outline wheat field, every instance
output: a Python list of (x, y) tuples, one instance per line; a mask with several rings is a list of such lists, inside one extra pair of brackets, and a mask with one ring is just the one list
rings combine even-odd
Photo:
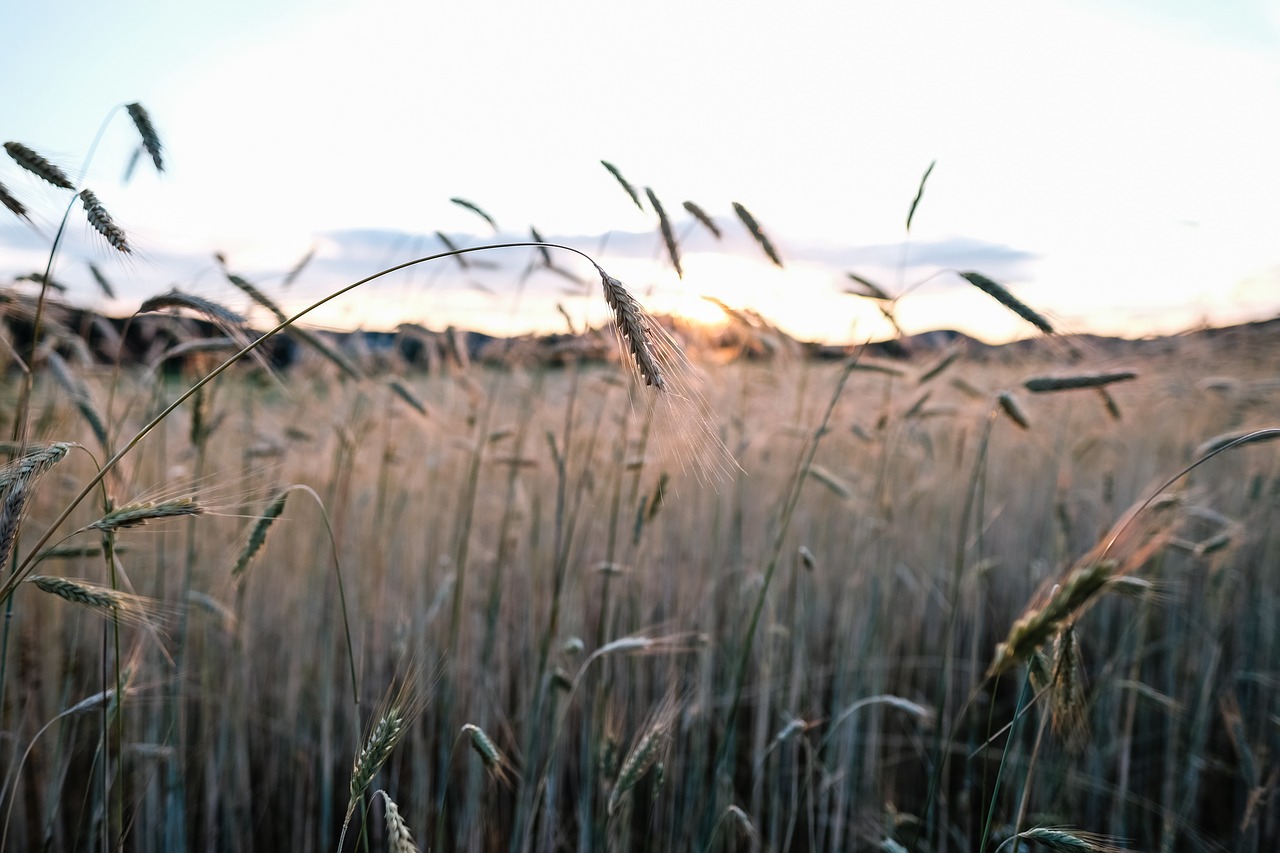
[[(1275, 324), (1126, 345), (1055, 335), (1049, 321), (977, 272), (964, 277), (1044, 332), (1034, 344), (992, 348), (971, 343), (892, 359), (868, 347), (825, 361), (782, 346), (741, 347), (768, 358), (715, 358), (695, 339), (648, 316), (626, 286), (597, 266), (619, 338), (610, 358), (568, 352), (553, 365), (512, 351), (490, 362), (349, 352), (271, 309), (304, 353), (290, 368), (230, 354), (253, 338), (232, 310), (176, 291), (143, 305), (168, 338), (145, 359), (103, 359), (53, 303), (12, 286), (2, 293), (7, 347), (0, 414), (10, 461), (0, 471), (5, 614), (0, 682), (0, 848), (16, 850), (1112, 850), (1272, 850), (1280, 840), (1275, 788), (1280, 770), (1280, 534), (1278, 331)], [(129, 243), (95, 195), (79, 193), (91, 226), (120, 253)], [(25, 169), (44, 169), (26, 148), (11, 156)], [(18, 333), (44, 321), (43, 336), (23, 344)], [(759, 338), (769, 328), (757, 317), (739, 328)], [(678, 265), (671, 227), (660, 234)]]

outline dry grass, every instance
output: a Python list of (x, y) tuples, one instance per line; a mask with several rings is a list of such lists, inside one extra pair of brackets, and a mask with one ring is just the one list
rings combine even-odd
[[(984, 836), (1072, 851), (1110, 851), (1106, 837), (1049, 827), (1061, 820), (1129, 837), (1146, 849), (1272, 849), (1280, 839), (1274, 808), (1280, 605), (1280, 463), (1266, 442), (1280, 434), (1273, 332), (1248, 346), (1191, 336), (1131, 352), (1132, 371), (1088, 351), (1070, 367), (1034, 348), (938, 353), (905, 362), (814, 363), (780, 345), (714, 368), (690, 360), (620, 281), (599, 269), (630, 385), (613, 364), (473, 363), (460, 341), (420, 331), (436, 355), (425, 367), (390, 349), (355, 363), (312, 332), (289, 330), (311, 345), (283, 378), (243, 364), (184, 398), (201, 373), (195, 360), (158, 370), (166, 359), (247, 340), (243, 318), (217, 304), (172, 291), (142, 306), (198, 315), (161, 323), (181, 337), (210, 319), (228, 336), (160, 340), (143, 364), (97, 365), (64, 315), (48, 312), (30, 377), (16, 373), (0, 391), (31, 406), (0, 406), (0, 425), (15, 438), (0, 474), (0, 556), (10, 568), (0, 679), (0, 806), (13, 813), (0, 844), (7, 849), (185, 849), (415, 849), (405, 814), (440, 848), (497, 849), (978, 849)], [(2, 303), (6, 336), (41, 317), (43, 301), (13, 295)], [(1052, 325), (989, 278), (962, 275), (1047, 334)], [(128, 450), (108, 467), (62, 440), (90, 437)], [(279, 323), (288, 319), (276, 297), (228, 271), (228, 278)], [(1082, 406), (1068, 394), (1011, 394), (1030, 375), (1030, 391), (1086, 388), (1104, 404)], [(761, 342), (777, 331), (763, 316), (724, 307)], [(872, 282), (850, 277), (892, 322), (898, 302)], [(735, 203), (736, 214), (774, 263), (782, 261), (750, 213)], [(373, 703), (380, 684), (424, 682), (433, 687)], [(113, 495), (199, 494), (113, 508)], [(29, 575), (36, 561), (57, 559), (70, 578)], [(386, 828), (359, 807), (381, 787)], [(234, 495), (235, 511), (200, 512), (217, 493)], [(165, 631), (119, 616), (163, 612)], [(128, 110), (149, 153), (146, 111)], [(8, 153), (36, 171), (38, 155), (19, 145)], [(315, 498), (282, 518), (293, 489)], [(107, 237), (114, 225), (102, 210), (94, 226)], [(604, 164), (642, 210), (636, 190)], [(463, 737), (477, 757), (457, 761)]]
[[(272, 792), (329, 787), (345, 806), (350, 776), (362, 791), (379, 771), (433, 838), (440, 818), (484, 849), (507, 845), (519, 799), (534, 785), (558, 794), (536, 814), (601, 843), (649, 833), (666, 847), (685, 847), (713, 790), (704, 785), (733, 680), (726, 650), (735, 649), (759, 582), (756, 555), (766, 551), (799, 445), (797, 424), (811, 429), (836, 375), (834, 365), (732, 365), (716, 370), (709, 407), (745, 471), (715, 492), (680, 474), (680, 449), (642, 442), (643, 414), (619, 405), (613, 369), (401, 376), (404, 387), (433, 405), (428, 419), (399, 404), (368, 417), (372, 386), (337, 383), (333, 369), (316, 357), (289, 384), (320, 390), (299, 396), (234, 378), (209, 400), (207, 417), (227, 424), (209, 439), (209, 470), (241, 472), (245, 516), (201, 515), (185, 525), (119, 529), (118, 559), (139, 589), (177, 613), (186, 606), (173, 574), (189, 529), (196, 558), (192, 589), (235, 614), (234, 629), (193, 609), (186, 679), (197, 747), (181, 758), (187, 801), (237, 815), (233, 790), (248, 790), (272, 812), (274, 828), (242, 815), (239, 848), (315, 833), (323, 803)], [(1157, 548), (1164, 526), (1195, 546), (1227, 531), (1178, 500), (1151, 507), (1100, 561), (1110, 522), (1208, 437), (1248, 438), (1280, 400), (1240, 410), (1203, 405), (1188, 367), (1216, 362), (1187, 341), (1178, 353), (1138, 364), (1145, 378), (1113, 387), (1132, 417), (1113, 422), (1100, 406), (1075, 407), (1069, 395), (1038, 395), (1020, 404), (1034, 431), (998, 430), (987, 461), (981, 539), (967, 538), (954, 690), (976, 690), (998, 640), (1005, 643), (991, 670), (1009, 673), (1043, 655), (1073, 713), (1082, 710), (1089, 734), (1077, 759), (1056, 748), (1042, 754), (1036, 775), (1057, 780), (1032, 792), (1032, 815), (1052, 803), (1078, 822), (1126, 835), (1234, 838), (1240, 815), (1218, 824), (1183, 810), (1186, 782), (1163, 794), (1166, 761), (1239, 761), (1229, 739), (1194, 742), (1202, 683), (1217, 689), (1270, 665), (1264, 642), (1251, 664), (1230, 650), (1262, 631), (1280, 593), (1260, 566), (1277, 545), (1270, 531), (1276, 460), (1258, 438), (1196, 472), (1194, 502), (1245, 522), (1223, 550)], [(854, 371), (799, 500), (784, 563), (766, 606), (742, 701), (739, 797), (764, 845), (785, 849), (788, 825), (854, 846), (867, 779), (904, 810), (922, 817), (931, 733), (1010, 722), (1009, 677), (985, 693), (993, 707), (962, 719), (936, 695), (946, 566), (975, 452), (972, 439), (995, 405), (935, 378), (930, 403), (954, 407), (949, 418), (908, 419), (918, 371)], [(353, 769), (348, 746), (358, 727), (349, 704), (327, 538), (312, 512), (298, 508), (283, 525), (283, 483), (313, 482), (331, 514), (344, 563), (361, 681), (373, 685), (393, 679), (406, 654), (437, 661), (448, 646), (448, 611), (456, 591), (458, 515), (470, 476), (476, 479), (459, 643), (420, 726), (405, 726), (393, 750), (370, 728)], [(533, 714), (538, 650), (550, 602), (556, 530), (569, 547), (562, 623), (552, 640), (547, 680), (565, 672), (563, 730), (550, 757), (520, 747), (525, 773), (508, 784), (472, 787), (468, 771), (494, 767), (468, 732), (479, 759), (436, 770), (441, 741), (469, 722), (493, 744), (551, 738)], [(39, 670), (62, 674), (73, 697), (106, 689), (70, 666), (94, 648), (94, 632), (74, 631), (76, 609), (27, 585), (15, 593), (15, 643), (44, 636)], [(184, 419), (138, 451), (133, 474), (150, 485), (192, 473)], [(964, 359), (946, 370), (981, 387), (1009, 387), (1052, 364)], [(1237, 728), (1255, 756), (1269, 747), (1267, 693), (1243, 691)], [(48, 383), (35, 411), (67, 437), (89, 432), (70, 398)], [(637, 709), (659, 705), (673, 682), (688, 688), (685, 725), (634, 722)], [(65, 543), (66, 572), (103, 588), (100, 552), (75, 538)], [(126, 723), (126, 742), (155, 743), (164, 705), (136, 704)], [(1123, 759), (1130, 769), (1120, 823), (1091, 780), (1117, 772)], [(63, 482), (42, 479), (27, 512), (38, 526), (66, 496)], [(159, 849), (166, 819), (139, 799), (135, 819), (142, 847)], [(606, 776), (606, 704), (622, 709), (614, 737), (632, 733)], [(714, 806), (720, 844), (743, 841), (728, 800)], [(1195, 801), (1213, 805), (1234, 783), (1207, 770)], [(934, 710), (936, 722), (864, 702), (880, 695)], [(250, 445), (265, 440), (282, 448), (271, 468), (243, 461)], [(45, 720), (63, 708), (52, 685), (31, 694)], [(173, 386), (134, 385), (127, 371), (116, 394), (174, 394)], [(1139, 733), (1170, 728), (1173, 755), (1143, 744)], [(1014, 791), (1030, 745), (1016, 738), (1010, 762)], [(80, 368), (79, 383), (100, 398), (108, 378)], [(1084, 656), (1061, 657), (1059, 635), (1069, 625)], [(1137, 830), (1150, 811), (1176, 816), (1165, 830)], [(146, 663), (153, 683), (175, 678), (159, 654)], [(973, 780), (995, 768), (978, 757), (954, 771)], [(57, 735), (38, 744), (26, 772), (51, 758)], [(1211, 658), (1195, 625), (1206, 626), (1223, 642)], [(88, 459), (61, 463), (70, 482), (84, 478)], [(128, 785), (165, 793), (139, 769)], [(81, 530), (103, 515), (86, 510), (67, 524)], [(32, 684), (33, 670), (13, 669), (12, 684)], [(861, 754), (855, 776), (831, 776)], [(657, 754), (667, 772), (653, 799)], [(450, 785), (443, 819), (434, 792)], [(955, 832), (977, 831), (952, 811)], [(256, 560), (269, 571), (232, 573)], [(556, 433), (556, 463), (543, 434)]]

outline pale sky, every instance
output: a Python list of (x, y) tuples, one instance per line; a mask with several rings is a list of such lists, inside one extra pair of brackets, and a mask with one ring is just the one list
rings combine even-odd
[[(760, 312), (798, 337), (839, 341), (881, 331), (873, 305), (842, 293), (851, 270), (895, 292), (928, 278), (898, 306), (908, 332), (950, 326), (993, 341), (1032, 330), (945, 269), (975, 270), (1001, 281), (1065, 330), (1137, 335), (1273, 317), (1280, 303), (1280, 1), (1044, 0), (1040, 2), (571, 2), (426, 3), (232, 0), (218, 4), (9, 2), (2, 15), (11, 37), (0, 60), (6, 85), (0, 131), (77, 173), (100, 124), (115, 105), (137, 100), (149, 109), (166, 146), (169, 171), (159, 177), (143, 166), (127, 186), (120, 179), (136, 137), (124, 113), (114, 116), (84, 177), (140, 251), (123, 262), (95, 238), (77, 209), (55, 272), (77, 301), (122, 313), (173, 285), (247, 309), (247, 300), (223, 281), (211, 254), (225, 252), (232, 267), (293, 307), (391, 263), (438, 250), (437, 230), (465, 244), (527, 237), (529, 228), (592, 253), (657, 313), (674, 310), (715, 317), (705, 295)], [(459, 272), (450, 260), (348, 296), (314, 318), (327, 325), (389, 328), (401, 321), (489, 329), (561, 329), (554, 302), (600, 323), (604, 305), (566, 295), (563, 278), (536, 275), (517, 301), (515, 278), (529, 253), (492, 255), (505, 269)], [(39, 270), (68, 195), (44, 189), (4, 157), (0, 180), (32, 209), (40, 234), (0, 210), (0, 275)], [(653, 213), (638, 211), (598, 161), (613, 161), (637, 188), (652, 187), (685, 239), (684, 281), (664, 261)], [(771, 268), (732, 214), (734, 200), (747, 205), (780, 249), (786, 269)], [(680, 204), (687, 199), (704, 207), (727, 233), (722, 245), (691, 225)], [(938, 161), (929, 181), (904, 252), (906, 212), (925, 167)], [(313, 246), (318, 258), (289, 292), (278, 288), (283, 273)], [(105, 303), (85, 263), (96, 262), (114, 281), (121, 299)], [(501, 234), (448, 199), (469, 198), (495, 216)], [(556, 261), (589, 278), (590, 267), (566, 253)]]

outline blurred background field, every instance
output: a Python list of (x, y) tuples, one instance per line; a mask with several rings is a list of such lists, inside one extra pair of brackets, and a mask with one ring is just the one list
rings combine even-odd
[[(982, 678), (1012, 624), (1133, 505), (1195, 458), (1205, 440), (1280, 420), (1275, 323), (1135, 344), (1059, 339), (996, 349), (961, 343), (896, 359), (863, 352), (835, 404), (790, 514), (786, 499), (845, 367), (785, 353), (694, 367), (716, 431), (740, 466), (707, 483), (688, 465), (705, 436), (668, 412), (649, 417), (647, 389), (631, 387), (615, 362), (411, 368), (392, 359), (357, 381), (310, 352), (282, 374), (247, 366), (209, 386), (132, 452), (108, 483), (115, 502), (195, 496), (206, 513), (117, 532), (121, 586), (147, 598), (137, 622), (122, 626), (119, 653), (127, 671), (122, 739), (109, 745), (109, 792), (102, 791), (103, 702), (58, 716), (114, 683), (103, 615), (22, 584), (13, 597), (3, 725), (5, 765), (8, 848), (82, 849), (95, 843), (121, 797), (126, 849), (334, 849), (355, 756), (385, 693), (411, 679), (422, 707), (377, 777), (424, 849), (748, 849), (973, 849), (990, 823), (990, 847), (1019, 828), (1063, 825), (1129, 839), (1134, 849), (1269, 849), (1279, 836), (1273, 799), (1280, 716), (1276, 517), (1280, 480), (1275, 444), (1246, 445), (1220, 455), (1168, 489), (1177, 505), (1141, 516), (1161, 545), (1122, 569), (1132, 581), (1072, 617), (1080, 687), (1068, 700), (1083, 728), (1039, 725), (1064, 710), (1048, 690), (1008, 737), (1026, 668)], [(82, 412), (97, 409), (115, 446), (197, 375), (75, 364), (79, 393), (43, 373), (36, 384), (32, 431), (43, 440), (73, 440), (103, 459)], [(90, 453), (74, 451), (42, 480), (22, 536), (27, 543), (94, 471)], [(660, 751), (637, 786), (611, 804), (624, 756), (666, 707)], [(1033, 395), (1026, 378), (1128, 369), (1137, 378), (1107, 387)], [(257, 517), (288, 485), (299, 484), (248, 567), (232, 572)], [(776, 546), (779, 555), (748, 656), (740, 707), (730, 730), (738, 656)], [(41, 561), (37, 572), (108, 584), (101, 554)], [(353, 704), (334, 554), (342, 572), (361, 705)], [(508, 767), (496, 774), (460, 731), (469, 722), (487, 734)], [(63, 528), (70, 533), (103, 514), (91, 500)], [(374, 849), (384, 848), (380, 800), (368, 833)], [(996, 399), (1009, 392), (1028, 424), (1021, 428)], [(93, 530), (61, 543), (96, 549)], [(940, 755), (950, 758), (931, 797)]]

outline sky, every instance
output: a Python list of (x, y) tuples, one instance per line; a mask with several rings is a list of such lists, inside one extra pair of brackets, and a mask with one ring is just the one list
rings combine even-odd
[[(95, 191), (138, 251), (126, 258), (109, 250), (74, 209), (54, 273), (73, 301), (121, 314), (172, 286), (248, 311), (249, 300), (227, 283), (212, 255), (293, 309), (387, 266), (441, 249), (436, 231), (463, 245), (528, 238), (530, 225), (547, 238), (585, 251), (631, 288), (654, 314), (675, 311), (708, 321), (723, 317), (706, 296), (759, 313), (799, 338), (843, 342), (886, 333), (874, 304), (846, 293), (852, 271), (898, 296), (897, 317), (908, 332), (951, 327), (994, 342), (1035, 330), (954, 274), (970, 269), (1000, 281), (1063, 330), (1135, 337), (1277, 316), (1280, 301), (1280, 0), (1076, 0), (945, 2), (667, 2), (417, 3), (341, 0), (227, 0), (217, 4), (9, 2), (1, 14), (12, 37), (0, 61), (5, 87), (0, 134), (38, 150)], [(587, 285), (545, 272), (522, 278), (532, 252), (505, 249), (466, 269), (447, 259), (379, 280), (313, 313), (313, 322), (332, 327), (392, 328), (401, 321), (499, 332), (564, 329), (557, 302), (575, 319), (599, 324), (607, 315), (589, 263), (565, 252), (555, 259)], [(5, 158), (0, 181), (32, 210), (34, 225), (0, 216), (0, 277), (41, 271), (70, 194), (41, 186)], [(600, 163), (603, 158), (662, 201), (682, 242), (684, 279), (667, 262), (652, 209), (638, 210)], [(166, 173), (139, 167), (126, 185), (122, 174), (138, 137), (119, 104), (145, 104), (166, 146)], [(748, 207), (782, 254), (783, 269), (772, 267), (733, 214), (732, 201)], [(718, 241), (683, 213), (686, 199), (708, 210), (726, 234)], [(88, 272), (91, 261), (111, 279), (118, 298), (106, 299)], [(907, 234), (906, 214), (926, 167), (936, 161)], [(467, 198), (494, 216), (498, 230), (449, 199)], [(312, 249), (315, 259), (287, 289), (284, 273)]]

